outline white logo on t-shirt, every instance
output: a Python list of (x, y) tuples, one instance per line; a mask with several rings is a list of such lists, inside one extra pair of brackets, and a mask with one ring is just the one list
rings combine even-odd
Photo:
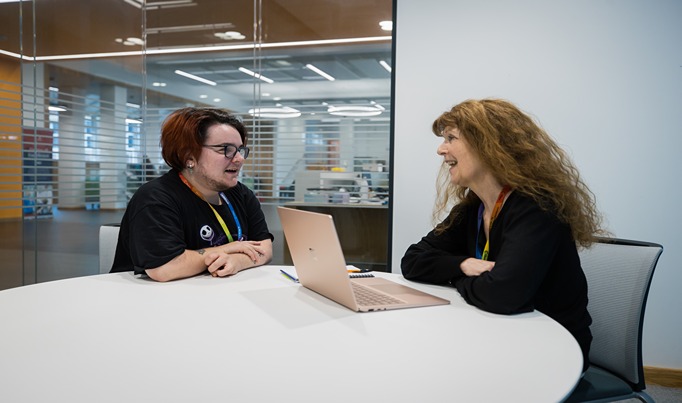
[(212, 240), (214, 236), (214, 232), (212, 228), (208, 225), (204, 225), (200, 230), (200, 235), (202, 239), (206, 241), (210, 241)]

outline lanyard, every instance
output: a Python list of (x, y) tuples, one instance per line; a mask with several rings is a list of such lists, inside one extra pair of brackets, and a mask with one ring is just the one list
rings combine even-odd
[[(506, 195), (510, 192), (511, 188), (508, 186), (504, 186), (499, 195), (493, 208), (490, 220), (489, 229), (489, 234), (486, 240), (485, 246), (482, 252), (480, 251), (480, 247), (477, 241), (476, 244), (476, 254), (478, 259), (487, 260), (489, 253), (489, 238), (492, 231), (492, 227), (495, 220), (499, 214), (505, 199)], [(478, 212), (478, 223), (477, 240), (480, 233), (481, 226), (483, 222), (483, 216), (484, 206), (482, 202)]]
[[(225, 202), (229, 208), (236, 224), (238, 232), (237, 236), (237, 240), (243, 242), (244, 238), (242, 234), (242, 229), (234, 208), (226, 196), (223, 192), (221, 192), (219, 193), (221, 197)], [(232, 242), (232, 239), (230, 239), (229, 231), (225, 231), (228, 236), (229, 241)]]
[[(187, 185), (194, 193), (208, 204), (221, 226), (228, 239), (228, 243), (234, 241), (234, 240), (222, 217), (220, 215), (215, 209), (191, 183), (179, 172), (179, 176), (185, 185)], [(221, 198), (225, 201), (229, 208), (236, 224), (238, 230), (238, 234), (237, 240), (243, 241), (242, 230), (239, 220), (233, 207), (225, 195), (221, 191), (219, 194)]]

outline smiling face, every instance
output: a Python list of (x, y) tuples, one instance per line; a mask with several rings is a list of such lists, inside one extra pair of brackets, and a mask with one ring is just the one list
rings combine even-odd
[(487, 171), (476, 154), (471, 149), (467, 141), (461, 134), (457, 128), (453, 128), (447, 127), (442, 133), (443, 141), (437, 149), (437, 153), (444, 158), (444, 163), (450, 166), (449, 171), (452, 183), (464, 187), (472, 188), (480, 181), (482, 181)]
[[(214, 193), (224, 191), (237, 185), (238, 177), (241, 168), (245, 160), (238, 152), (231, 160), (225, 157), (223, 148), (217, 147), (203, 147), (200, 155), (193, 169), (192, 178), (195, 186), (207, 197)], [(209, 145), (220, 145), (231, 144), (238, 147), (243, 145), (239, 132), (232, 126), (225, 124), (217, 124), (208, 128), (204, 144)]]

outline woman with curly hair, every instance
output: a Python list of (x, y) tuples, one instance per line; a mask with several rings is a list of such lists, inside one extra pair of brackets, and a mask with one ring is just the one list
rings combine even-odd
[(600, 229), (600, 219), (594, 197), (565, 153), (547, 133), (514, 105), (504, 100), (486, 99), (463, 101), (436, 119), (432, 127), (433, 133), (444, 139), (436, 151), (444, 159), (441, 171), (434, 218), (445, 212), (454, 204), (446, 218), (417, 243), (408, 248), (401, 262), (402, 273), (407, 279), (436, 284), (452, 284), (468, 303), (486, 311), (502, 314), (513, 314), (537, 310), (551, 317), (572, 333), (583, 351), (585, 369), (589, 363), (587, 358), (592, 337), (589, 328), (591, 318), (587, 310), (587, 284), (577, 251), (578, 246), (589, 246)]

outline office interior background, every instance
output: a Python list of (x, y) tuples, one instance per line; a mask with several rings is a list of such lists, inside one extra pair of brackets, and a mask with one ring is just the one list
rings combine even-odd
[[(682, 320), (677, 311), (682, 308), (679, 224), (682, 218), (676, 202), (682, 196), (674, 163), (680, 156), (682, 64), (680, 49), (682, 6), (676, 0), (577, 2), (430, 0), (426, 3), (407, 0), (255, 0), (175, 0), (148, 2), (145, 10), (139, 0), (26, 0), (0, 5), (0, 236), (0, 288), (97, 273), (97, 232), (100, 224), (118, 222), (132, 191), (165, 169), (158, 148), (159, 124), (169, 111), (187, 105), (216, 105), (239, 113), (250, 128), (253, 153), (244, 169), (242, 180), (259, 193), (275, 236), (282, 240), (273, 207), (280, 204), (322, 200), (326, 195), (325, 180), (348, 188), (354, 197), (387, 214), (387, 199), (392, 205), (388, 220), (377, 219), (389, 254), (384, 261), (394, 272), (406, 247), (430, 230), (436, 171), (441, 163), (435, 152), (439, 140), (429, 132), (432, 120), (443, 111), (466, 98), (499, 97), (511, 100), (530, 113), (568, 150), (594, 192), (614, 236), (660, 242), (665, 248), (653, 280), (645, 321), (644, 356), (646, 365), (682, 369)], [(395, 41), (378, 23), (392, 20), (395, 5)], [(368, 220), (360, 207), (350, 227), (361, 228)], [(284, 250), (277, 249), (276, 263), (285, 262)], [(396, 88), (391, 99), (391, 74)]]
[[(349, 228), (371, 221), (373, 233), (349, 238), (347, 246), (357, 251), (353, 263), (370, 268), (387, 270), (387, 227), (392, 54), (392, 0), (312, 1), (270, 0), (167, 0), (151, 1), (129, 0), (25, 0), (0, 3), (0, 174), (0, 230), (2, 235), (0, 289), (41, 282), (98, 273), (98, 226), (119, 222), (129, 199), (140, 185), (168, 170), (159, 149), (160, 124), (171, 111), (186, 106), (212, 106), (225, 108), (240, 116), (250, 131), (248, 143), (252, 150), (240, 178), (260, 199), (275, 239), (274, 264), (289, 261), (275, 206), (287, 203), (312, 204), (335, 197), (357, 203), (346, 209), (335, 209)], [(367, 242), (380, 245), (370, 257), (363, 250)]]
[(430, 133), (430, 125), (439, 114), (467, 98), (499, 97), (510, 100), (532, 115), (568, 151), (595, 196), (608, 228), (615, 237), (653, 241), (665, 247), (652, 281), (645, 317), (643, 340), (644, 365), (682, 370), (682, 294), (679, 290), (682, 283), (682, 237), (679, 228), (682, 221), (679, 165), (682, 143), (682, 3), (675, 0), (540, 1), (536, 0), (501, 1), (428, 0), (428, 8), (421, 2), (398, 0), (395, 9), (395, 61), (392, 252), (395, 262), (407, 247), (430, 228), (430, 209), (414, 206), (431, 206), (435, 195), (434, 184), (440, 161), (435, 152), (439, 139)]

